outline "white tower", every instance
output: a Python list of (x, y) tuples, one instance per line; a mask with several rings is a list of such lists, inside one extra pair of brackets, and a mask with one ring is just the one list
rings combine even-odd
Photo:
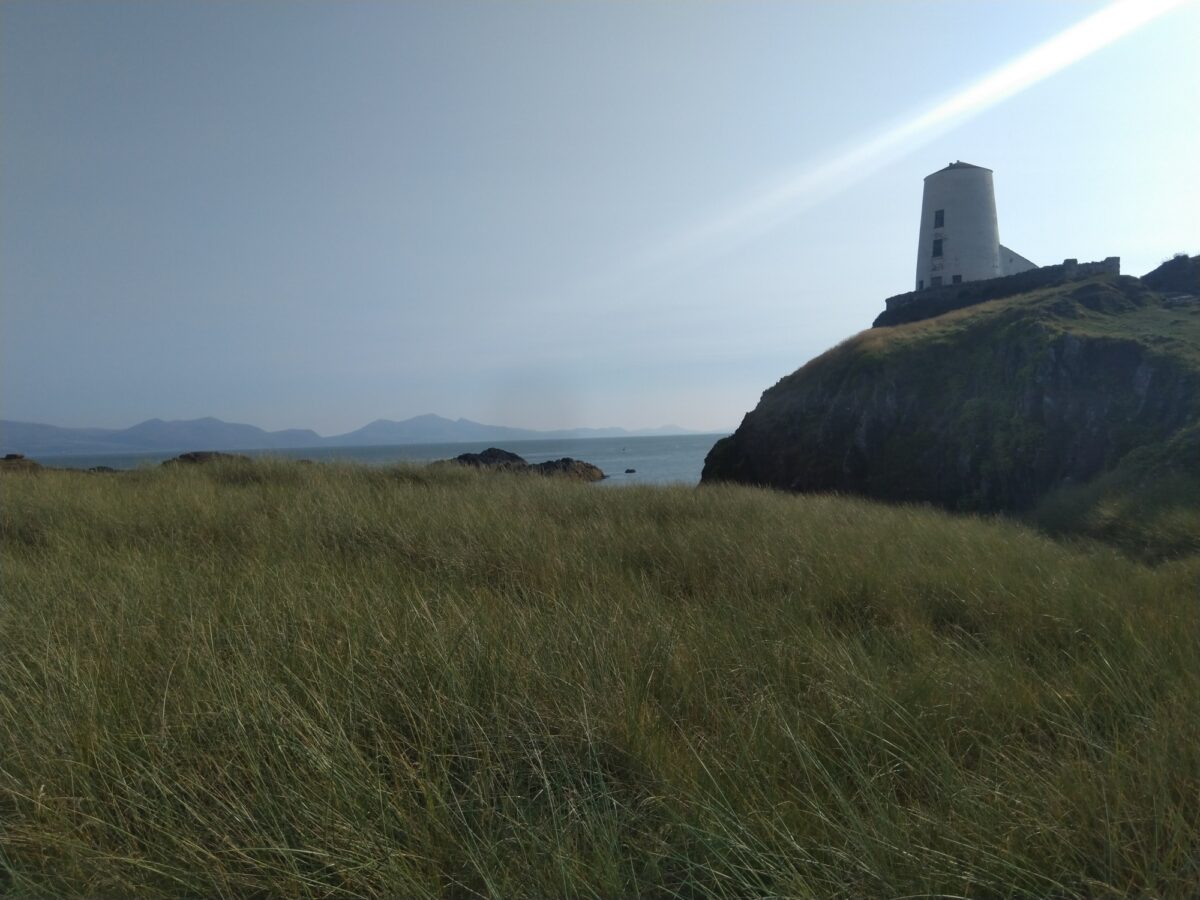
[(925, 177), (920, 225), (916, 277), (916, 290), (961, 282), (993, 278), (1009, 273), (1002, 263), (992, 176), (992, 170), (959, 161)]

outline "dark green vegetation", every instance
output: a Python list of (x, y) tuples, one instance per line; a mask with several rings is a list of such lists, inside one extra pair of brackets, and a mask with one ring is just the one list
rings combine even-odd
[[(807, 492), (840, 491), (892, 501), (929, 502), (955, 510), (1020, 513), (1054, 532), (1098, 537), (1150, 558), (1200, 551), (1200, 299), (1156, 292), (1134, 277), (1102, 276), (961, 309), (925, 321), (862, 332), (772, 386), (734, 435), (716, 444), (706, 462), (703, 481), (735, 481)], [(1166, 264), (1172, 284), (1188, 278), (1187, 258)]]
[(1177, 253), (1152, 272), (1142, 277), (1143, 283), (1155, 290), (1166, 293), (1200, 294), (1200, 256), (1190, 257), (1184, 253)]
[(266, 462), (167, 467), (119, 475), (53, 471), (2, 474), (0, 646), (0, 888), (21, 896), (767, 896), (1196, 896), (1200, 891), (1200, 679), (1198, 556), (1147, 567), (1100, 545), (1063, 546), (1015, 524), (824, 496), (796, 496), (738, 487), (609, 490), (563, 481), (447, 468), (385, 470)]

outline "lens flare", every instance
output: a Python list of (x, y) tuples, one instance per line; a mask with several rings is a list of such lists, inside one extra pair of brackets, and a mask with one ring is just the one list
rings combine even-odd
[(900, 156), (932, 141), (939, 135), (1070, 66), (1191, 0), (1118, 0), (1026, 52), (910, 120), (828, 160), (793, 170), (731, 209), (676, 236), (643, 260), (650, 268), (720, 244), (737, 244), (770, 230), (796, 214), (858, 182)]

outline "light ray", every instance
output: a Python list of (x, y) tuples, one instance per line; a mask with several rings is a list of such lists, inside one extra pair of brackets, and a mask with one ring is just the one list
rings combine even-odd
[(652, 268), (701, 250), (717, 249), (717, 245), (740, 243), (773, 228), (807, 208), (855, 184), (903, 154), (924, 145), (954, 127), (1080, 61), (1152, 21), (1192, 0), (1118, 0), (1038, 45), (917, 116), (837, 156), (795, 169), (726, 211), (681, 233), (643, 258), (643, 265)]

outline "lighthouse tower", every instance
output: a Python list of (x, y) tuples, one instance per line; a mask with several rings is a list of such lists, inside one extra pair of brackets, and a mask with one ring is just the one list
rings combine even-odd
[(996, 223), (996, 193), (992, 186), (992, 170), (962, 162), (953, 162), (945, 168), (925, 177), (925, 192), (921, 199), (920, 241), (917, 245), (917, 290), (1011, 275), (1037, 268), (1036, 264), (1000, 243), (1000, 230)]
[(916, 290), (962, 282), (992, 278), (1035, 267), (1033, 263), (1000, 246), (992, 174), (992, 170), (958, 161), (926, 177), (924, 183), (916, 274)]

